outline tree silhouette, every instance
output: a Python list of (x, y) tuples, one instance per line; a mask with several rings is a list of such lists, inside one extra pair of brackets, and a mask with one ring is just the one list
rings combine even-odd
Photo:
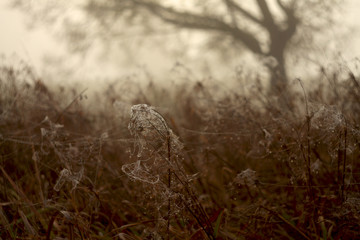
[[(299, 41), (293, 41), (294, 37), (299, 30), (309, 29), (313, 33), (320, 30), (332, 21), (332, 11), (340, 0), (253, 0), (249, 1), (231, 0), (204, 0), (180, 1), (154, 0), (87, 0), (83, 10), (93, 19), (97, 20), (101, 27), (114, 29), (115, 22), (124, 19), (127, 24), (126, 28), (139, 24), (151, 25), (152, 19), (157, 19), (164, 23), (183, 29), (190, 29), (209, 33), (209, 37), (215, 37), (218, 41), (227, 37), (232, 38), (234, 42), (239, 43), (251, 52), (268, 60), (263, 63), (269, 71), (271, 78), (270, 82), (271, 92), (276, 93), (286, 87), (288, 83), (288, 76), (286, 68), (286, 54), (290, 47), (295, 48)], [(70, 27), (70, 34), (74, 39), (84, 37), (83, 30), (77, 27)], [(20, 0), (15, 0), (16, 5), (21, 6), (28, 5), (28, 1)], [(160, 29), (156, 21), (149, 29), (155, 32)], [(252, 8), (244, 5), (250, 3), (254, 4)]]
[[(191, 29), (213, 32), (226, 36), (230, 36), (235, 41), (241, 44), (253, 53), (265, 57), (269, 57), (274, 61), (268, 61), (264, 64), (268, 69), (271, 75), (271, 88), (272, 92), (283, 89), (288, 84), (288, 78), (286, 68), (286, 59), (285, 55), (289, 44), (296, 33), (299, 26), (306, 24), (312, 28), (318, 30), (321, 28), (321, 19), (327, 23), (326, 12), (331, 15), (331, 10), (336, 1), (312, 0), (297, 1), (293, 0), (289, 1), (275, 0), (252, 0), (258, 10), (257, 14), (251, 11), (239, 3), (242, 1), (228, 0), (219, 0), (215, 1), (207, 0), (198, 1), (194, 0), (194, 4), (186, 9), (176, 5), (166, 4), (166, 1), (144, 0), (116, 0), (104, 1), (92, 0), (88, 4), (86, 8), (88, 12), (98, 16), (105, 12), (111, 11), (116, 12), (121, 16), (121, 14), (129, 14), (138, 17), (142, 15), (144, 18), (148, 14), (159, 19), (164, 22), (180, 28)], [(268, 36), (265, 41), (261, 38), (260, 34), (253, 30), (251, 31), (248, 26), (253, 26), (258, 30)], [(212, 9), (209, 9), (209, 3), (212, 3)], [(308, 20), (310, 16), (312, 23)], [(273, 9), (280, 10), (276, 12)]]

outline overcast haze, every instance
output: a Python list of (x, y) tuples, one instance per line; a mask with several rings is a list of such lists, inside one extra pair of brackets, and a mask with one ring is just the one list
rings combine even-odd
[[(60, 41), (55, 39), (55, 34), (48, 28), (44, 26), (36, 26), (30, 29), (26, 23), (30, 19), (23, 16), (23, 13), (16, 9), (9, 8), (8, 6), (10, 1), (5, 0), (0, 3), (0, 29), (2, 36), (0, 39), (0, 52), (7, 57), (16, 56), (30, 63), (40, 75), (46, 73), (51, 75), (51, 71), (56, 71), (49, 63), (65, 57), (68, 61), (64, 62), (59, 60), (61, 68), (69, 69), (73, 68), (77, 71), (68, 73), (76, 78), (87, 78), (101, 73), (103, 77), (111, 77), (127, 73), (128, 66), (122, 68), (117, 59), (118, 56), (107, 56), (105, 60), (99, 63), (98, 58), (93, 55), (88, 55), (84, 60), (80, 57), (69, 57), (65, 41)], [(360, 30), (360, 17), (358, 13), (360, 12), (360, 1), (356, 0), (349, 0), (348, 5), (343, 7), (344, 11), (341, 21), (343, 24), (343, 29), (349, 29), (350, 34), (346, 34), (345, 39), (339, 39), (336, 47), (342, 54), (345, 60), (352, 60), (360, 55)], [(163, 58), (160, 52), (156, 49), (151, 51), (138, 53), (142, 55), (138, 63), (144, 65), (152, 71), (168, 70), (176, 60), (174, 59), (171, 63)], [(335, 31), (331, 37), (336, 37)]]

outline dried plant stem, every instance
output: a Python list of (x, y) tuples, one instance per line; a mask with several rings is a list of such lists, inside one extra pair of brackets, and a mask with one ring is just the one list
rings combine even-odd
[[(169, 191), (171, 194), (171, 152), (170, 133), (171, 132), (167, 131), (167, 142), (168, 162), (169, 166), (168, 171), (168, 185)], [(170, 239), (170, 226), (171, 208), (171, 196), (169, 196), (168, 201), (168, 209), (167, 226), (167, 238)]]
[(312, 186), (313, 186), (312, 182), (311, 167), (311, 158), (310, 154), (311, 150), (310, 141), (310, 133), (311, 121), (311, 117), (309, 113), (308, 101), (304, 86), (301, 80), (302, 79), (296, 79), (298, 80), (303, 91), (305, 104), (306, 116), (306, 127), (307, 125), (306, 134), (306, 138), (307, 150), (306, 159), (303, 152), (304, 160), (306, 161), (307, 175), (307, 182), (309, 195), (312, 201), (314, 199)]
[(52, 216), (50, 220), (47, 228), (46, 235), (45, 239), (48, 240), (50, 240), (50, 237), (53, 226), (57, 216), (59, 215), (60, 211), (56, 211)]
[[(44, 207), (46, 203), (45, 201), (44, 194), (42, 188), (42, 184), (40, 176), (40, 172), (38, 166), (38, 159), (33, 159), (35, 172), (35, 176), (37, 181), (39, 185), (39, 192), (40, 198), (42, 202), (44, 205)], [(32, 145), (32, 152), (34, 156), (35, 154), (35, 148), (33, 143)]]
[[(342, 154), (341, 153), (341, 141), (340, 141), (338, 145), (337, 154), (337, 177), (336, 182), (339, 186), (340, 182), (340, 167)], [(339, 137), (341, 139), (341, 134), (340, 132)]]
[(291, 223), (278, 213), (277, 212), (262, 205), (263, 206), (259, 206), (262, 208), (268, 211), (272, 214), (277, 217), (291, 228), (304, 238), (308, 240), (310, 240), (310, 239), (302, 230), (295, 226)]
[(186, 208), (195, 219), (200, 226), (203, 230), (209, 239), (216, 239), (213, 235), (214, 231), (207, 215), (204, 209), (196, 196), (191, 189), (191, 188), (186, 181), (185, 183), (174, 171), (174, 175), (184, 188), (187, 194), (191, 199), (192, 203), (194, 203), (194, 206), (189, 206), (186, 199), (182, 198), (182, 200)]
[(9, 182), (13, 188), (17, 193), (23, 200), (25, 202), (26, 202), (36, 218), (41, 222), (42, 226), (46, 226), (45, 225), (41, 217), (41, 216), (34, 206), (34, 205), (26, 195), (22, 189), (15, 183), (2, 166), (0, 166), (0, 169), (3, 174), (5, 177)]
[(74, 226), (72, 224), (68, 224), (69, 232), (68, 234), (69, 240), (73, 240), (74, 238)]
[(30, 223), (26, 216), (20, 208), (18, 211), (18, 212), (24, 224), (26, 230), (29, 235), (33, 236), (33, 237), (38, 235), (34, 228)]
[[(339, 136), (338, 153), (337, 172), (337, 182), (339, 187), (339, 191), (338, 194), (341, 199), (342, 203), (345, 199), (344, 192), (345, 186), (346, 166), (346, 158), (347, 138), (347, 129), (346, 125), (340, 131)], [(341, 170), (341, 166), (342, 164), (342, 168)]]
[(0, 206), (0, 222), (2, 225), (2, 231), (5, 231), (5, 229), (14, 240), (16, 235), (13, 231), (13, 229), (12, 229), (6, 216), (1, 205)]
[(78, 94), (67, 106), (67, 107), (64, 108), (58, 115), (56, 119), (55, 123), (58, 123), (61, 119), (66, 111), (79, 99), (82, 95), (83, 94), (87, 91), (87, 88), (85, 89)]
[(311, 170), (311, 158), (310, 154), (311, 150), (310, 141), (310, 124), (311, 119), (307, 112), (306, 120), (307, 118), (307, 164), (308, 180), (308, 184), (309, 192), (311, 200), (315, 199), (314, 198), (313, 193), (313, 188), (312, 190), (313, 184)]
[(343, 167), (342, 182), (341, 191), (342, 201), (346, 200), (345, 199), (344, 191), (345, 189), (345, 183), (346, 167), (346, 159), (347, 143), (347, 126), (345, 122), (345, 128), (343, 129), (344, 137), (343, 155)]

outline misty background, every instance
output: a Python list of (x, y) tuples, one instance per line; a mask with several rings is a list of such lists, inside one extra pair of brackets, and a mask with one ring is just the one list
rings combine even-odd
[[(82, 8), (91, 1), (71, 1), (67, 2), (46, 0), (22, 1), (3, 0), (0, 4), (0, 30), (2, 34), (0, 41), (0, 52), (6, 61), (17, 59), (23, 60), (32, 66), (38, 76), (46, 82), (61, 83), (70, 83), (79, 82), (89, 85), (102, 83), (145, 69), (150, 73), (156, 81), (165, 81), (173, 68), (179, 63), (183, 64), (199, 76), (212, 76), (219, 79), (223, 77), (229, 78), (238, 67), (260, 75), (267, 70), (259, 63), (259, 59), (246, 49), (233, 53), (235, 45), (225, 37), (209, 46), (206, 41), (207, 35), (206, 31), (169, 27), (161, 22), (155, 22), (160, 31), (142, 31), (136, 24), (130, 25), (123, 23), (123, 30), (118, 31), (117, 35), (107, 34), (94, 28), (94, 22)], [(290, 79), (298, 77), (306, 81), (316, 74), (320, 67), (339, 62), (345, 62), (351, 64), (360, 54), (360, 18), (358, 14), (360, 10), (360, 1), (354, 0), (345, 0), (335, 3), (333, 16), (335, 21), (328, 24), (327, 29), (316, 29), (307, 36), (303, 36), (304, 43), (309, 46), (305, 49), (299, 48), (297, 53), (289, 60), (287, 65)], [(256, 6), (245, 5), (249, 11), (256, 13)], [(182, 1), (168, 1), (175, 6), (180, 5)], [(219, 53), (213, 50), (219, 48)]]

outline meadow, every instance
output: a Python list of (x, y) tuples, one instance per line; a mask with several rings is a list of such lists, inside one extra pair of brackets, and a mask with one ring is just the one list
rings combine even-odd
[(220, 81), (197, 79), (186, 73), (178, 77), (181, 81), (165, 87), (148, 77), (142, 84), (135, 83), (134, 76), (114, 81), (90, 98), (84, 89), (70, 86), (48, 86), (45, 79), (39, 79), (27, 64), (15, 66), (3, 64), (0, 68), (0, 239), (119, 239), (123, 240), (150, 239), (360, 239), (360, 81), (358, 74), (343, 66), (320, 69), (317, 77), (305, 83), (300, 79), (291, 82), (286, 99), (269, 95), (258, 79), (246, 79), (253, 84), (244, 92), (240, 86), (246, 76), (234, 73), (234, 79), (239, 83), (232, 88), (223, 88)]

